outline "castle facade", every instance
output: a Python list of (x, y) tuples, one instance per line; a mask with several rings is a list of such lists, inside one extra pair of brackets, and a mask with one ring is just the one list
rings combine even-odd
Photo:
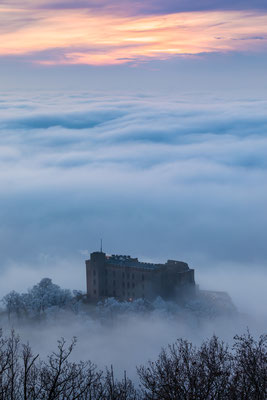
[(160, 296), (165, 299), (169, 299), (181, 297), (191, 292), (195, 289), (194, 269), (189, 268), (188, 264), (184, 262), (172, 260), (168, 260), (165, 264), (159, 264), (140, 262), (138, 259), (123, 255), (106, 255), (103, 251), (91, 253), (90, 259), (86, 261), (87, 295), (89, 300), (96, 301), (109, 297), (114, 297), (120, 300), (126, 300), (131, 301), (138, 298), (151, 299)]

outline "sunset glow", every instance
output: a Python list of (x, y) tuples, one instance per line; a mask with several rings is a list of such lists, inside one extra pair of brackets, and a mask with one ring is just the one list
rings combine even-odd
[(110, 14), (105, 15), (92, 13), (87, 10), (49, 10), (33, 9), (27, 10), (27, 17), (24, 9), (0, 8), (0, 19), (5, 22), (0, 26), (0, 56), (20, 56), (31, 62), (47, 64), (75, 64), (106, 65), (142, 62), (153, 59), (160, 60), (180, 55), (193, 55), (212, 52), (255, 51), (266, 49), (267, 45), (267, 14), (247, 11), (225, 11), (191, 12), (146, 16), (126, 17)]

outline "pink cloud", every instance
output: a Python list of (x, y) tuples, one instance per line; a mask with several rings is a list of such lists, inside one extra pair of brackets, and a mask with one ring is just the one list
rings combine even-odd
[[(0, 56), (23, 56), (36, 62), (47, 64), (74, 64), (107, 65), (119, 64), (131, 62), (143, 62), (149, 60), (162, 60), (174, 57), (178, 55), (196, 55), (201, 53), (243, 51), (261, 51), (267, 48), (267, 14), (248, 11), (223, 11), (178, 13), (161, 15), (126, 17), (110, 14), (100, 15), (84, 9), (74, 10), (65, 9), (54, 11), (50, 10), (5, 8), (1, 7), (0, 14), (5, 22), (0, 29)], [(42, 57), (38, 60), (39, 53), (51, 55), (46, 58)]]

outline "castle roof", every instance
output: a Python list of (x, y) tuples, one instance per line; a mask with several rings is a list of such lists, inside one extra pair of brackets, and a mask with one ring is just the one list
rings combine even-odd
[(106, 261), (108, 264), (117, 265), (124, 267), (140, 268), (145, 269), (150, 269), (148, 270), (155, 269), (159, 269), (160, 265), (158, 264), (142, 262), (139, 261), (138, 258), (133, 258), (129, 256), (125, 255), (113, 255), (109, 256), (106, 256)]

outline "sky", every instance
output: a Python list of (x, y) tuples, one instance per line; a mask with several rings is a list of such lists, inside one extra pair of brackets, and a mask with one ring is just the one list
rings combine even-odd
[(1, 77), (0, 88), (4, 90), (69, 89), (76, 90), (80, 89), (133, 91), (138, 90), (146, 91), (195, 90), (240, 90), (248, 85), (255, 91), (266, 89), (267, 10), (266, 2), (261, 0), (253, 1), (176, 1), (172, 0), (166, 1), (154, 0), (142, 1), (68, 0), (49, 1), (45, 0), (27, 0), (23, 2), (14, 0), (3, 0), (0, 6), (0, 71)]
[(2, 279), (0, 285), (0, 295), (12, 289), (24, 290), (46, 275), (65, 287), (85, 290), (84, 261), (90, 252), (98, 248), (102, 236), (106, 253), (130, 254), (144, 260), (161, 261), (171, 258), (187, 261), (196, 271), (196, 279), (202, 286), (234, 292), (233, 281), (238, 284), (244, 296), (251, 281), (256, 289), (255, 302), (260, 301), (266, 276), (267, 130), (267, 7), (265, 1), (220, 1), (89, 1), (1, 0), (0, 11), (0, 241)]

